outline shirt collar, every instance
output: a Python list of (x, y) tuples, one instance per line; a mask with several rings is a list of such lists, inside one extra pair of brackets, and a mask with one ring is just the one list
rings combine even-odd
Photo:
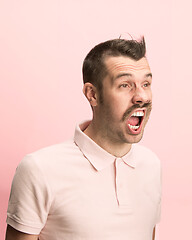
[[(117, 158), (111, 154), (106, 151), (97, 144), (83, 132), (87, 127), (90, 123), (90, 121), (86, 121), (81, 124), (76, 126), (74, 137), (74, 141), (75, 143), (83, 154), (86, 157), (96, 170), (101, 170), (112, 164)], [(124, 163), (127, 165), (133, 168), (135, 168), (136, 164), (136, 162), (134, 158), (133, 150), (134, 146), (132, 145), (131, 149), (127, 154), (120, 158), (124, 161)]]

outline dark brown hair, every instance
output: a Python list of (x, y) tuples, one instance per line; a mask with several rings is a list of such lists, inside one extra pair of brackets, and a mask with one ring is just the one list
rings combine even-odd
[(115, 39), (104, 42), (101, 43), (95, 46), (88, 54), (85, 59), (83, 63), (83, 79), (84, 83), (89, 82), (93, 84), (99, 90), (103, 89), (102, 88), (102, 81), (105, 76), (106, 76), (107, 72), (104, 62), (105, 58), (109, 56), (125, 56), (135, 60), (139, 60), (144, 57), (145, 57), (146, 51), (145, 40), (143, 36), (140, 41), (134, 40), (119, 39)]

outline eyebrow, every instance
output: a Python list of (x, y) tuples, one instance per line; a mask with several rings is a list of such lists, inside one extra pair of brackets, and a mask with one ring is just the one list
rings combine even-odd
[[(123, 73), (119, 74), (115, 77), (113, 78), (113, 82), (114, 81), (124, 76), (130, 77), (134, 76), (130, 73)], [(145, 73), (145, 78), (150, 78), (148, 77), (152, 78), (152, 73), (147, 73), (146, 75)]]
[(152, 78), (152, 73), (149, 73), (145, 75), (145, 77), (149, 77)]

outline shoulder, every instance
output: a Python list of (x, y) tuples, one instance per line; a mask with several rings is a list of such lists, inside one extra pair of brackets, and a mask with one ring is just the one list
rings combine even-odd
[(59, 166), (62, 165), (68, 161), (76, 156), (78, 156), (80, 151), (72, 139), (65, 142), (45, 147), (34, 152), (28, 154), (22, 159), (17, 168), (18, 169), (19, 169), (27, 174), (28, 171), (33, 172), (46, 171), (46, 168), (49, 172), (51, 169), (53, 170)]
[(134, 156), (136, 156), (136, 168), (139, 174), (139, 176), (142, 176), (143, 181), (145, 184), (145, 188), (148, 193), (152, 191), (153, 190), (154, 192), (158, 192), (158, 196), (160, 196), (161, 192), (162, 172), (162, 168), (161, 163), (157, 155), (151, 150), (150, 149), (139, 144), (135, 145), (134, 146), (134, 152), (135, 152)]
[(150, 149), (144, 146), (139, 144), (135, 144), (133, 148), (134, 154), (134, 155), (136, 158), (137, 163), (140, 165), (153, 166), (153, 167), (155, 166), (159, 168), (161, 164), (159, 159), (157, 155)]
[(71, 153), (72, 150), (73, 152), (77, 148), (75, 143), (74, 143), (73, 139), (70, 139), (70, 140), (60, 143), (45, 147), (38, 150), (27, 155), (34, 156), (42, 157), (47, 156), (56, 156), (58, 154), (66, 154)]

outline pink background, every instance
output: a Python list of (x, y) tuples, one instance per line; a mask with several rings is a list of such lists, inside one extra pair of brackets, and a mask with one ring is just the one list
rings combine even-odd
[(144, 33), (147, 42), (148, 56), (153, 73), (153, 111), (144, 136), (142, 143), (155, 151), (161, 159), (163, 167), (163, 192), (162, 219), (157, 232), (157, 239), (172, 239), (176, 240), (187, 239), (192, 239), (191, 226), (192, 202), (192, 176), (191, 139), (192, 131), (190, 125), (192, 121), (191, 98), (192, 78), (191, 55), (192, 51), (191, 14), (191, 1), (149, 0), (142, 1), (116, 0), (73, 0), (69, 1), (61, 0), (16, 0), (0, 0), (0, 7), (0, 160), (0, 239), (4, 238), (6, 226), (5, 222), (7, 205), (11, 183), (16, 167), (25, 154), (36, 150), (42, 147), (63, 141), (73, 136), (74, 128), (77, 122), (91, 117), (91, 110), (82, 93), (82, 83), (81, 68), (84, 57), (95, 44), (113, 38), (117, 38), (121, 34), (129, 31), (134, 37)]

